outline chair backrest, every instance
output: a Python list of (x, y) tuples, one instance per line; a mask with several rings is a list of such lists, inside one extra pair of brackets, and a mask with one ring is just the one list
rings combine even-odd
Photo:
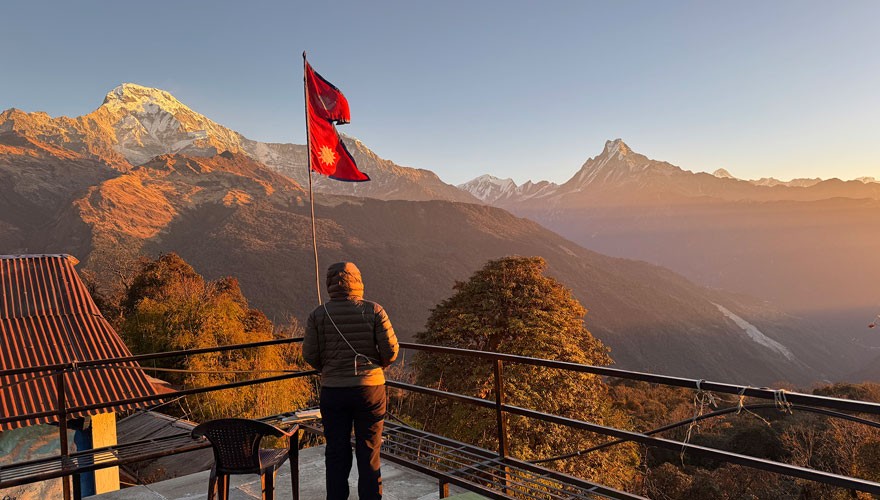
[(254, 473), (260, 470), (259, 446), (263, 436), (272, 436), (279, 437), (285, 435), (283, 431), (269, 424), (255, 420), (243, 419), (220, 419), (205, 422), (194, 428), (191, 434), (196, 439), (204, 437), (211, 442), (214, 453), (217, 470), (229, 473)]

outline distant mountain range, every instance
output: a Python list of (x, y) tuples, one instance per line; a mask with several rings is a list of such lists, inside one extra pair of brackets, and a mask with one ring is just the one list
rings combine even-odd
[[(163, 91), (126, 84), (110, 92), (100, 108), (81, 118), (57, 118), (10, 109), (0, 115), (0, 247), (2, 253), (69, 252), (81, 258), (89, 269), (106, 274), (122, 260), (141, 253), (178, 252), (208, 278), (237, 275), (247, 296), (273, 319), (303, 318), (315, 304), (308, 203), (300, 183), (278, 172), (294, 166), (302, 146), (257, 143), (194, 112)], [(354, 142), (359, 155), (373, 156), (360, 166), (371, 175), (376, 198), (325, 193), (318, 197), (318, 241), (323, 264), (350, 258), (362, 265), (368, 296), (385, 304), (404, 340), (422, 328), (432, 306), (452, 293), (452, 287), (491, 259), (506, 255), (541, 255), (549, 262), (550, 273), (567, 285), (589, 310), (587, 327), (610, 347), (619, 366), (671, 374), (765, 384), (780, 380), (805, 383), (841, 377), (847, 354), (809, 322), (786, 314), (761, 301), (695, 285), (681, 276), (655, 265), (597, 254), (502, 209), (459, 201), (476, 199), (426, 172), (394, 165)], [(349, 184), (325, 182), (321, 190), (346, 189)], [(532, 185), (536, 193), (553, 185)], [(261, 162), (273, 159), (274, 169)]]
[(483, 175), (458, 186), (486, 203), (504, 205), (551, 203), (555, 206), (593, 206), (595, 197), (620, 205), (643, 203), (646, 195), (671, 200), (706, 198), (730, 201), (815, 201), (838, 197), (858, 199), (880, 199), (880, 184), (870, 176), (851, 181), (811, 179), (796, 179), (786, 182), (771, 178), (748, 181), (737, 179), (724, 169), (717, 170), (712, 174), (687, 171), (666, 162), (653, 160), (633, 151), (620, 139), (607, 141), (601, 154), (588, 160), (572, 178), (560, 185), (544, 181), (534, 183), (530, 181), (518, 186), (512, 180)]
[[(779, 185), (791, 187), (811, 187), (824, 181), (820, 178), (796, 178), (789, 181), (783, 181), (771, 177), (767, 178), (762, 178), (755, 180), (748, 180), (748, 182), (758, 186), (764, 186), (771, 187)], [(740, 180), (735, 177), (724, 168), (712, 172), (715, 177)], [(873, 177), (860, 177), (853, 180), (866, 184), (879, 182)]]
[(851, 350), (854, 364), (869, 361), (871, 349), (880, 345), (866, 325), (880, 310), (880, 185), (868, 177), (852, 181), (808, 179), (742, 181), (723, 171), (697, 174), (637, 153), (619, 139), (607, 142), (601, 154), (587, 160), (569, 181), (557, 186), (548, 184), (536, 194), (529, 185), (520, 186), (485, 175), (459, 186), (485, 202), (531, 219), (586, 247), (612, 255), (640, 259), (666, 266), (703, 285), (745, 293), (771, 301), (798, 316), (819, 321), (827, 335)]

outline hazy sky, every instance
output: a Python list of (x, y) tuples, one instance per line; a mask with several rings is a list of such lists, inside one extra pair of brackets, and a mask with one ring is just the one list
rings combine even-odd
[(706, 2), (640, 1), (435, 1), (305, 2), (148, 1), (5, 1), (0, 9), (3, 27), (0, 31), (0, 110), (11, 107), (71, 116), (86, 114), (101, 104), (104, 94), (123, 81), (166, 89), (191, 108), (256, 140), (304, 143), (301, 52), (306, 49), (315, 68), (344, 91), (351, 105), (352, 123), (340, 130), (363, 141), (381, 156), (403, 165), (431, 169), (448, 182), (459, 183), (484, 173), (516, 179), (566, 181), (588, 157), (599, 154), (606, 139), (621, 137), (637, 152), (693, 170), (727, 169), (740, 178), (880, 176), (880, 1), (809, 2), (805, 1)]

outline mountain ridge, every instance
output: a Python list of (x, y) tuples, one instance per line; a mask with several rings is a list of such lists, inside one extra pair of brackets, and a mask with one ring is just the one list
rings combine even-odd
[(598, 155), (590, 158), (565, 182), (544, 190), (537, 196), (522, 196), (520, 187), (510, 179), (510, 184), (496, 191), (486, 191), (487, 176), (482, 175), (457, 186), (487, 203), (513, 204), (536, 198), (551, 200), (565, 197), (575, 193), (592, 190), (595, 195), (602, 196), (610, 189), (615, 197), (622, 191), (633, 189), (673, 195), (679, 197), (706, 197), (734, 201), (748, 200), (763, 201), (795, 200), (812, 201), (836, 197), (848, 197), (880, 199), (880, 184), (868, 177), (845, 181), (836, 178), (828, 179), (794, 179), (790, 181), (782, 181), (772, 178), (745, 180), (737, 178), (724, 169), (718, 169), (712, 174), (689, 171), (663, 161), (653, 160), (633, 150), (620, 138), (606, 141), (603, 151)]
[[(422, 327), (431, 307), (450, 294), (455, 281), (465, 279), (489, 259), (514, 254), (544, 256), (553, 275), (569, 286), (589, 310), (588, 328), (612, 348), (618, 366), (679, 375), (733, 379), (755, 384), (787, 379), (801, 383), (837, 377), (834, 351), (810, 325), (753, 300), (703, 288), (668, 270), (646, 263), (605, 256), (581, 247), (528, 220), (490, 206), (441, 200), (384, 200), (325, 194), (316, 201), (319, 252), (323, 261), (354, 260), (363, 266), (369, 296), (386, 305), (403, 338), (409, 338)], [(183, 153), (158, 155), (141, 165), (121, 164), (93, 157), (98, 144), (44, 134), (46, 143), (12, 130), (0, 133), (0, 210), (0, 245), (8, 252), (66, 252), (78, 255), (89, 269), (113, 278), (122, 262), (175, 250), (208, 278), (236, 275), (250, 300), (273, 318), (303, 318), (314, 305), (314, 270), (308, 204), (301, 186), (241, 152), (225, 151), (211, 156)], [(754, 339), (715, 304), (723, 307), (793, 353), (793, 359), (777, 359), (777, 352)], [(204, 145), (190, 143), (184, 149), (200, 150)], [(152, 151), (153, 143), (141, 140), (144, 149)], [(78, 152), (55, 144), (70, 145)]]
[[(27, 113), (13, 108), (0, 113), (0, 132), (15, 132), (110, 163), (120, 170), (126, 170), (161, 155), (178, 153), (199, 156), (212, 156), (225, 151), (245, 154), (302, 184), (308, 184), (305, 145), (260, 142), (248, 138), (191, 109), (167, 91), (124, 82), (107, 93), (101, 105), (90, 113), (76, 118), (62, 117), (53, 118), (44, 112)], [(391, 199), (427, 200), (434, 199), (478, 203), (475, 198), (442, 180), (431, 171), (401, 166), (381, 158), (359, 141), (346, 137), (343, 138), (362, 170), (367, 171), (374, 181), (367, 183), (339, 183), (318, 175), (312, 180), (316, 192)]]
[(633, 152), (627, 145), (623, 154), (609, 141), (601, 154), (587, 160), (567, 182), (537, 198), (517, 197), (515, 184), (507, 185), (509, 196), (497, 195), (489, 203), (533, 220), (586, 247), (611, 255), (647, 261), (665, 266), (705, 286), (744, 293), (772, 302), (792, 314), (818, 322), (848, 352), (854, 364), (872, 362), (862, 345), (880, 346), (864, 327), (862, 318), (874, 316), (879, 306), (875, 287), (880, 278), (880, 264), (875, 257), (880, 250), (880, 184), (858, 180), (844, 181), (832, 179), (817, 182), (796, 179), (787, 183), (756, 183), (718, 175), (695, 173)]

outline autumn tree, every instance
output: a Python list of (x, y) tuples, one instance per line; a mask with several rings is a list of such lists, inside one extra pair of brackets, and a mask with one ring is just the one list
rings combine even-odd
[[(546, 263), (542, 258), (507, 257), (489, 262), (467, 281), (454, 284), (455, 293), (434, 309), (418, 339), (421, 343), (545, 358), (591, 365), (607, 365), (612, 362), (608, 348), (590, 334), (584, 324), (585, 310), (566, 287), (544, 274)], [(623, 425), (623, 416), (611, 406), (606, 385), (599, 376), (518, 364), (504, 364), (504, 381), (507, 403), (604, 425)], [(492, 400), (494, 387), (493, 364), (471, 357), (420, 353), (414, 362), (417, 384)], [(445, 400), (414, 397), (413, 418), (432, 431), (489, 448), (497, 445), (493, 413), (468, 405), (450, 404)], [(587, 432), (511, 415), (508, 422), (509, 448), (512, 455), (526, 460), (555, 456), (584, 449), (607, 439)], [(622, 445), (549, 465), (616, 487), (624, 487), (634, 480), (639, 457), (633, 445)]]
[[(876, 481), (880, 476), (880, 430), (873, 426), (809, 412), (796, 408), (791, 412), (773, 408), (739, 412), (703, 422), (695, 429), (690, 443), (833, 473)], [(849, 499), (856, 498), (873, 498), (870, 494), (737, 465), (688, 455), (683, 462), (679, 453), (648, 447), (643, 458), (647, 469), (643, 490), (638, 492), (652, 498), (670, 500), (688, 500), (697, 498), (773, 500), (787, 498)], [(682, 419), (682, 415), (693, 414), (693, 400), (682, 396), (690, 391), (682, 389), (628, 382), (612, 384), (614, 398), (638, 417), (637, 429), (650, 429)], [(880, 385), (873, 383), (860, 384), (838, 383), (817, 388), (812, 392), (817, 395), (880, 402)], [(682, 440), (689, 425), (664, 433), (664, 437)], [(746, 399), (746, 405), (759, 401)], [(736, 405), (735, 400), (728, 400), (727, 404)]]
[[(170, 253), (153, 260), (142, 261), (138, 272), (128, 285), (121, 304), (122, 320), (120, 332), (133, 352), (142, 353), (202, 348), (270, 340), (275, 336), (273, 323), (261, 312), (249, 306), (235, 278), (229, 278), (207, 281), (178, 255)], [(159, 372), (161, 378), (184, 387), (201, 387), (281, 374), (280, 370), (299, 367), (299, 349), (291, 345), (282, 345), (189, 356), (159, 361), (158, 367), (176, 369), (182, 372)], [(190, 406), (196, 420), (235, 416), (254, 417), (286, 411), (305, 405), (311, 394), (308, 384), (301, 379), (290, 379), (269, 384), (261, 384), (199, 395)]]

